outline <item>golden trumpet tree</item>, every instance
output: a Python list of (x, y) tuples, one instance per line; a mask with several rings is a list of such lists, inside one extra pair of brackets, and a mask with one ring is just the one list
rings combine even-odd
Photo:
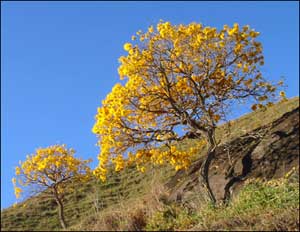
[(75, 158), (74, 155), (75, 151), (72, 149), (67, 149), (65, 145), (55, 145), (44, 148), (36, 149), (35, 153), (27, 156), (27, 159), (23, 162), (20, 161), (19, 165), (15, 169), (15, 175), (17, 176), (12, 179), (14, 186), (16, 198), (19, 198), (23, 188), (27, 187), (35, 193), (48, 191), (51, 194), (48, 196), (54, 198), (58, 206), (58, 210), (60, 222), (63, 228), (66, 228), (66, 224), (64, 214), (63, 198), (67, 190), (71, 190), (67, 187), (67, 183), (69, 184), (73, 181), (86, 181), (90, 179), (91, 175), (91, 170), (87, 165), (91, 160), (83, 160)]
[[(260, 108), (271, 105), (274, 99), (277, 86), (265, 80), (259, 68), (264, 64), (261, 43), (256, 40), (259, 34), (248, 26), (240, 27), (237, 23), (230, 27), (226, 25), (221, 30), (196, 23), (192, 23), (188, 25), (173, 25), (169, 22), (160, 21), (156, 27), (150, 26), (144, 34), (140, 31), (132, 38), (133, 42), (124, 44), (124, 48), (128, 54), (119, 58), (120, 65), (118, 70), (121, 82), (116, 84), (98, 109), (94, 126), (92, 130), (99, 138), (98, 145), (102, 148), (99, 157), (99, 165), (94, 171), (95, 175), (105, 181), (107, 170), (107, 166), (110, 161), (115, 164), (116, 171), (120, 170), (130, 163), (135, 163), (138, 169), (143, 172), (145, 168), (144, 164), (148, 162), (160, 164), (169, 163), (177, 169), (187, 168), (191, 162), (191, 157), (196, 154), (204, 143), (208, 143), (208, 149), (206, 158), (201, 168), (201, 174), (211, 199), (215, 203), (215, 198), (209, 186), (208, 175), (209, 165), (214, 156), (215, 149), (217, 145), (215, 138), (215, 129), (218, 122), (225, 119), (236, 102), (251, 102), (253, 109)], [(176, 142), (185, 138), (199, 138), (199, 145), (186, 150), (177, 149)], [(166, 149), (158, 149), (163, 145)]]

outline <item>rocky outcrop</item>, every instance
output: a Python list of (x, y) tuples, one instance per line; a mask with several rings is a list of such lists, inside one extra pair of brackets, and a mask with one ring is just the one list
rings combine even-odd
[[(211, 187), (215, 194), (218, 200), (227, 200), (231, 194), (235, 195), (242, 186), (245, 180), (249, 178), (256, 178), (258, 177), (268, 179), (281, 177), (292, 168), (299, 165), (299, 107), (287, 113), (275, 121), (263, 127), (261, 127), (234, 140), (219, 146), (216, 151), (216, 157), (210, 166), (209, 177)], [(180, 171), (165, 185), (170, 189), (169, 201), (173, 200), (187, 202), (197, 195), (198, 200), (204, 190), (199, 180), (199, 168), (203, 159), (196, 160), (188, 171)]]

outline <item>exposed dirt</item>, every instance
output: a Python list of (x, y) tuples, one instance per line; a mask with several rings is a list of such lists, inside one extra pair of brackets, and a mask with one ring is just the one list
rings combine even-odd
[[(225, 144), (219, 146), (216, 151), (216, 157), (210, 167), (209, 175), (211, 187), (216, 196), (217, 200), (226, 200), (231, 196), (236, 194), (243, 184), (246, 179), (259, 177), (267, 179), (283, 177), (290, 169), (299, 165), (299, 107), (285, 114), (280, 118), (273, 122), (263, 127), (257, 129)], [(179, 171), (166, 185), (170, 190), (169, 201), (180, 201), (187, 202), (193, 195), (201, 193), (204, 190), (201, 184), (199, 184), (199, 168), (203, 160), (200, 159), (194, 162), (188, 171)]]

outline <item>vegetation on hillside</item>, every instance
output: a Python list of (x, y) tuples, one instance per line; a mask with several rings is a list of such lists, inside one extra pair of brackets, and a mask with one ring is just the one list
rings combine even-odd
[[(299, 183), (298, 174), (299, 170), (295, 170), (291, 176), (281, 179), (277, 183), (250, 182), (228, 207), (221, 205), (214, 209), (209, 203), (199, 202), (199, 208), (190, 209), (183, 205), (167, 202), (165, 196), (167, 192), (164, 185), (176, 172), (168, 166), (161, 167), (149, 166), (145, 167), (150, 171), (144, 173), (138, 172), (134, 166), (117, 173), (113, 172), (108, 172), (107, 182), (103, 183), (98, 180), (92, 180), (84, 184), (77, 182), (73, 192), (67, 191), (64, 199), (66, 220), (70, 230), (138, 230), (144, 229), (213, 230), (223, 229), (234, 230), (246, 229), (251, 230), (297, 230), (299, 226), (298, 210), (299, 200)], [(1, 230), (61, 230), (57, 214), (56, 201), (47, 199), (43, 193), (1, 211)], [(217, 137), (222, 143), (242, 135), (254, 129), (272, 122), (284, 114), (299, 106), (299, 97), (275, 105), (267, 110), (258, 110), (230, 122), (231, 133), (227, 136), (228, 124), (220, 125), (216, 131)], [(196, 140), (187, 139), (176, 144), (183, 149), (193, 146)], [(276, 187), (271, 187), (274, 183)]]
[(147, 221), (146, 230), (191, 230), (250, 230), (248, 231), (257, 230), (297, 230), (299, 227), (299, 218), (297, 218), (297, 213), (299, 209), (299, 171), (294, 168), (282, 178), (265, 182), (259, 179), (253, 179), (249, 180), (236, 198), (227, 206), (222, 204), (214, 206), (209, 203), (205, 204), (199, 202), (200, 207), (192, 210), (175, 204), (171, 205), (166, 205), (161, 209), (155, 212)]
[[(90, 160), (85, 160), (74, 158), (75, 149), (67, 149), (65, 145), (54, 145), (44, 148), (38, 148), (34, 154), (28, 155), (26, 160), (23, 162), (20, 161), (19, 165), (15, 169), (16, 176), (12, 180), (14, 186), (16, 198), (19, 198), (25, 188), (33, 194), (36, 194), (42, 192), (45, 197), (52, 198), (56, 201), (58, 208), (58, 214), (61, 225), (65, 230), (67, 227), (64, 214), (64, 205), (63, 201), (66, 191), (71, 191), (71, 183), (75, 181), (84, 183), (91, 178), (91, 168), (86, 164), (92, 161)], [(69, 188), (65, 188), (67, 184)]]
[[(236, 22), (231, 28), (227, 25), (220, 29), (196, 23), (173, 25), (169, 22), (160, 22), (155, 26), (150, 26), (145, 33), (138, 32), (132, 43), (125, 43), (124, 48), (129, 54), (120, 58), (119, 76), (123, 83), (117, 83), (112, 90), (102, 102), (102, 106), (98, 108), (95, 125), (92, 130), (99, 138), (98, 143), (101, 150), (98, 157), (99, 163), (93, 174), (105, 182), (107, 173), (107, 166), (112, 162), (115, 166), (115, 170), (119, 171), (128, 165), (135, 164), (138, 170), (144, 172), (146, 163), (164, 164), (168, 163), (177, 170), (186, 169), (190, 166), (192, 156), (198, 154), (206, 143), (206, 154), (199, 173), (203, 180), (210, 200), (214, 203), (218, 200), (210, 185), (209, 176), (210, 164), (213, 162), (218, 144), (216, 140), (216, 128), (219, 121), (227, 119), (236, 104), (250, 103), (253, 110), (272, 106), (274, 101), (281, 97), (285, 98), (285, 93), (278, 89), (284, 82), (273, 83), (265, 78), (260, 70), (264, 62), (262, 45), (257, 38), (259, 33), (247, 25), (240, 27)], [(175, 143), (186, 138), (193, 138), (199, 141), (187, 150), (178, 149)], [(162, 145), (165, 149), (161, 150)]]

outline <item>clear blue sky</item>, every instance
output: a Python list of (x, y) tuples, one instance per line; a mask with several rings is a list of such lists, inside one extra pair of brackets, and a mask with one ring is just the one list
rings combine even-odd
[(96, 157), (99, 149), (95, 146), (96, 138), (91, 129), (94, 123), (94, 116), (100, 103), (118, 80), (117, 69), (119, 56), (124, 55), (123, 45), (139, 29), (146, 30), (150, 24), (155, 24), (161, 19), (177, 24), (182, 23), (199, 22), (219, 28), (226, 24), (231, 25), (237, 21), (240, 25), (248, 24), (261, 33), (260, 40), (264, 45), (265, 63), (263, 70), (267, 78), (278, 78), (285, 75), (288, 86), (287, 97), (299, 96), (299, 12), (299, 4), (294, 2), (139, 2), (7, 2), (1, 2), (1, 17), (1, 164), (1, 208), (7, 207), (15, 202), (11, 180), (14, 174), (14, 167), (37, 147), (60, 143), (64, 143), (77, 150), (77, 156), (95, 159), (91, 166), (95, 167), (97, 163)]

